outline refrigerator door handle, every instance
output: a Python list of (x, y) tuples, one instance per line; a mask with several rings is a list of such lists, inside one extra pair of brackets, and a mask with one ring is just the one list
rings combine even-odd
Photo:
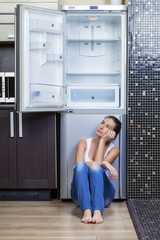
[(22, 112), (17, 113), (19, 114), (19, 138), (23, 138), (23, 131), (22, 118)]
[(10, 112), (10, 138), (14, 138), (15, 137), (14, 134), (14, 112)]

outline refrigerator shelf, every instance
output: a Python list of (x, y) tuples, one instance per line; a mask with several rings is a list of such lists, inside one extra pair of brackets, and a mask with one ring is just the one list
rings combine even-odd
[(118, 39), (67, 39), (68, 43), (79, 43), (83, 42), (81, 43), (86, 42), (94, 42), (97, 43), (95, 42), (99, 43), (97, 42), (103, 43), (101, 42), (106, 43), (120, 43), (121, 39), (120, 38)]
[(117, 76), (121, 74), (121, 72), (111, 72), (109, 73), (66, 73), (66, 75), (71, 76)]

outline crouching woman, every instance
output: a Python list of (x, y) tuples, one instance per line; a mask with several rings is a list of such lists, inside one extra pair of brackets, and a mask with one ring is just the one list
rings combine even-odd
[(119, 150), (111, 141), (115, 139), (121, 128), (121, 123), (116, 117), (112, 116), (108, 116), (103, 120), (97, 128), (96, 133), (96, 137), (92, 138), (85, 139), (81, 139), (78, 144), (76, 154), (74, 171), (73, 178), (71, 185), (71, 196), (73, 201), (78, 204), (80, 208), (83, 215), (81, 222), (86, 223), (102, 223), (103, 221), (102, 215), (104, 211), (104, 207), (110, 205), (114, 198), (115, 193), (115, 189), (111, 181), (112, 179), (117, 180), (118, 174), (116, 170), (112, 165), (112, 164), (119, 154)]

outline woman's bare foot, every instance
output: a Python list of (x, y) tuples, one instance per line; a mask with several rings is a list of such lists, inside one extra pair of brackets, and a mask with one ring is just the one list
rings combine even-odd
[(90, 210), (91, 209), (87, 209), (85, 210), (84, 210), (83, 214), (83, 218), (81, 220), (82, 223), (91, 223), (92, 221), (92, 214)]
[(94, 213), (92, 220), (92, 223), (97, 223), (95, 224), (103, 223), (103, 221), (101, 211), (97, 210), (95, 210)]

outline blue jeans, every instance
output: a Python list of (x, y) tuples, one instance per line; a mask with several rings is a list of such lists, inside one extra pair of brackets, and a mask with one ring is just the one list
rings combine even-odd
[(100, 210), (103, 215), (104, 209), (104, 207), (108, 205), (113, 201), (115, 193), (115, 189), (109, 178), (106, 175), (103, 168), (98, 165), (94, 170), (92, 167), (88, 167), (86, 163), (84, 162), (79, 161), (75, 167), (74, 170), (73, 179), (71, 185), (71, 195), (72, 199), (75, 203), (79, 205), (79, 207), (80, 207), (82, 214), (85, 209), (90, 209), (93, 214), (95, 210)]

